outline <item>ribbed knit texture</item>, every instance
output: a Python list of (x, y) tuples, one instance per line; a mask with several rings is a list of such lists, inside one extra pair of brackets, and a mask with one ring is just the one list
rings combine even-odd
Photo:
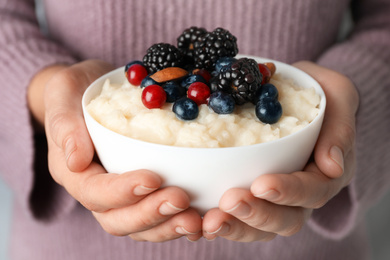
[[(254, 0), (141, 0), (70, 0), (64, 1), (46, 0), (45, 4), (50, 38), (42, 37), (34, 15), (33, 0), (0, 0), (0, 117), (0, 173), (14, 191), (16, 200), (11, 245), (12, 259), (132, 259), (153, 260), (182, 259), (366, 259), (367, 251), (362, 220), (366, 211), (390, 187), (390, 135), (390, 18), (390, 0), (356, 0), (358, 9), (354, 9), (358, 25), (349, 38), (342, 43), (337, 43), (340, 24), (350, 1), (346, 0), (290, 0), (276, 1)], [(43, 173), (45, 182), (40, 186), (34, 184), (34, 170), (44, 156), (44, 148), (41, 154), (34, 154), (34, 146), (44, 145), (42, 138), (34, 138), (26, 101), (26, 88), (33, 76), (44, 67), (56, 63), (73, 63), (79, 60), (97, 58), (122, 66), (132, 59), (141, 59), (148, 47), (157, 42), (175, 43), (177, 37), (184, 29), (192, 25), (201, 26), (209, 30), (222, 26), (237, 36), (240, 53), (266, 57), (290, 63), (301, 60), (311, 60), (345, 74), (351, 78), (359, 90), (361, 101), (357, 123), (357, 174), (352, 183), (323, 208), (315, 211), (311, 220), (298, 234), (290, 238), (278, 237), (269, 243), (237, 243), (219, 239), (212, 242), (204, 241), (192, 243), (182, 239), (165, 243), (134, 242), (128, 238), (112, 237), (104, 232), (89, 212), (76, 203), (64, 190), (48, 178), (48, 173)], [(45, 202), (37, 200), (46, 196)]]

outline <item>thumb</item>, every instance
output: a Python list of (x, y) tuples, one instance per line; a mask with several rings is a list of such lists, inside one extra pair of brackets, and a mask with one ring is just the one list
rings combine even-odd
[(48, 83), (45, 90), (45, 127), (48, 138), (48, 142), (53, 142), (63, 151), (68, 167), (71, 171), (83, 171), (91, 162), (94, 155), (94, 148), (90, 138), (83, 118), (81, 101), (84, 91), (96, 78), (112, 69), (111, 65), (100, 61), (90, 61), (82, 62), (62, 70), (52, 77)]
[(358, 107), (359, 99), (357, 91), (352, 82), (345, 76), (337, 72), (317, 65), (313, 63), (304, 61), (293, 65), (307, 73), (319, 82), (325, 93), (327, 101), (323, 125), (314, 151), (314, 156), (315, 162), (321, 171), (330, 178), (336, 178), (343, 175), (345, 168), (345, 159), (349, 154), (353, 152), (355, 141), (355, 117)]

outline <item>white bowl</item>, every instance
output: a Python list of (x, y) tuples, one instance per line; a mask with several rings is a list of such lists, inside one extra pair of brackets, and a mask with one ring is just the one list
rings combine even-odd
[(119, 173), (139, 169), (148, 169), (160, 175), (164, 181), (163, 186), (177, 186), (183, 188), (189, 195), (191, 199), (191, 205), (203, 214), (210, 208), (218, 207), (219, 200), (224, 192), (232, 187), (249, 188), (253, 180), (261, 174), (270, 173), (289, 173), (303, 169), (313, 150), (322, 125), (326, 103), (325, 95), (319, 84), (309, 75), (294, 67), (277, 61), (254, 57), (246, 56), (254, 59), (258, 62), (274, 62), (278, 73), (292, 79), (300, 86), (307, 88), (313, 87), (321, 97), (319, 113), (315, 119), (307, 126), (295, 133), (274, 141), (247, 146), (224, 148), (187, 148), (155, 144), (133, 139), (116, 133), (99, 124), (87, 111), (85, 107), (95, 97), (100, 94), (103, 83), (108, 78), (114, 83), (123, 83), (125, 79), (123, 67), (104, 75), (91, 84), (83, 95), (82, 104), (86, 124), (99, 158), (108, 172)]

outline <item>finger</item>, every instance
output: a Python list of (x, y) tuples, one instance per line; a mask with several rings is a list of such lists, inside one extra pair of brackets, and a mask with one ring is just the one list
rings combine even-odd
[(93, 80), (112, 69), (111, 65), (97, 61), (86, 61), (62, 70), (55, 75), (48, 83), (45, 92), (45, 126), (46, 130), (54, 141), (65, 153), (69, 169), (73, 171), (81, 171), (91, 162), (94, 154), (94, 149), (85, 125), (82, 112), (81, 101), (82, 95), (84, 91)]
[(284, 236), (289, 236), (298, 232), (303, 226), (309, 216), (311, 211), (298, 207), (283, 206), (274, 204), (267, 201), (255, 198), (248, 190), (242, 189), (230, 189), (222, 196), (219, 208), (226, 213), (227, 213), (256, 230), (260, 230), (266, 232), (275, 233)]
[(193, 209), (189, 208), (183, 212), (173, 216), (166, 221), (148, 230), (140, 232), (130, 234), (129, 236), (133, 239), (139, 241), (162, 242), (172, 240), (184, 236), (190, 241), (195, 241), (199, 240), (202, 236), (201, 228), (202, 224), (202, 220), (199, 214)]
[(289, 174), (268, 174), (260, 176), (253, 182), (250, 189), (253, 196), (266, 200), (276, 204), (309, 208), (320, 208), (339, 192), (350, 180), (348, 175), (342, 176), (341, 178), (333, 179), (326, 176), (320, 171), (315, 163), (310, 163), (305, 169), (305, 171), (296, 172)]
[(358, 107), (358, 94), (352, 82), (346, 77), (336, 72), (316, 65), (310, 62), (300, 62), (293, 65), (307, 73), (317, 80), (324, 90), (327, 100), (325, 116), (321, 132), (319, 136), (314, 155), (316, 162), (323, 173), (332, 178), (340, 177), (343, 173), (345, 169), (345, 157), (353, 148), (355, 140), (355, 117)]
[(98, 212), (130, 205), (140, 200), (146, 195), (154, 191), (159, 188), (162, 182), (161, 178), (156, 174), (146, 170), (141, 170), (119, 174), (107, 174), (105, 170), (100, 164), (93, 162), (83, 172), (72, 172), (66, 167), (65, 160), (60, 149), (52, 142), (48, 142), (49, 148), (49, 169), (55, 181), (66, 188), (71, 195), (89, 210)]
[(203, 235), (208, 241), (214, 240), (217, 236), (222, 237), (229, 240), (242, 242), (263, 241), (269, 241), (273, 239), (276, 235), (275, 233), (271, 233), (267, 232), (254, 228), (239, 220), (235, 218), (235, 217), (216, 208), (211, 210), (206, 213), (203, 219)]
[(189, 198), (184, 191), (176, 187), (168, 187), (154, 192), (137, 203), (123, 208), (108, 210), (109, 211), (99, 213), (95, 212), (93, 214), (105, 231), (113, 235), (122, 236), (150, 229), (167, 220), (174, 215), (184, 211), (189, 207)]

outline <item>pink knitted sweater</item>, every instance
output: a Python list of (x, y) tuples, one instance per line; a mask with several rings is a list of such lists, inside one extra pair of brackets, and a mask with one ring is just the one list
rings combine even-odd
[[(10, 254), (13, 259), (78, 259), (140, 259), (144, 260), (177, 259), (367, 259), (368, 248), (362, 220), (367, 209), (381, 197), (390, 186), (390, 8), (390, 0), (273, 0), (212, 0), (70, 0), (64, 1), (44, 0), (49, 33), (48, 37), (41, 35), (34, 11), (34, 0), (0, 0), (0, 147), (0, 174), (14, 191), (15, 199)], [(304, 59), (311, 60), (345, 74), (353, 80), (359, 90), (361, 101), (357, 123), (357, 173), (353, 182), (324, 207), (315, 211), (308, 224), (297, 234), (291, 237), (278, 237), (270, 242), (237, 243), (219, 239), (211, 242), (203, 240), (193, 243), (183, 239), (162, 243), (135, 242), (126, 237), (120, 238), (106, 234), (91, 215), (51, 179), (47, 170), (45, 137), (34, 134), (26, 101), (26, 87), (34, 74), (46, 66), (56, 63), (71, 63), (90, 58), (102, 59), (121, 67), (132, 59), (141, 59), (147, 47), (156, 42), (175, 42), (176, 37), (186, 28), (193, 25), (202, 26), (209, 30), (222, 26), (237, 36), (240, 53), (266, 57), (290, 63)], [(351, 3), (356, 25), (347, 38), (339, 41), (339, 30), (342, 19)]]

